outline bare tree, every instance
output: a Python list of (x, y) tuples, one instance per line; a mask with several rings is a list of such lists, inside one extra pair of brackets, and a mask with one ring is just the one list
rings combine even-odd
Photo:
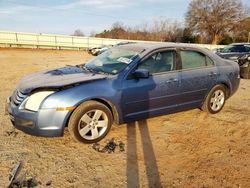
[(244, 15), (243, 7), (241, 1), (242, 0), (192, 0), (189, 6), (186, 16), (186, 23), (188, 28), (192, 29), (194, 33), (202, 35), (203, 37), (207, 37), (213, 44), (217, 44), (220, 38), (224, 32), (228, 32), (233, 30), (238, 23), (243, 19)]
[(249, 42), (250, 40), (250, 16), (244, 19), (245, 20), (240, 21), (238, 27), (235, 28), (233, 33), (233, 37), (235, 42)]
[(73, 34), (73, 36), (85, 36), (83, 32), (79, 29), (76, 29)]
[(123, 24), (122, 22), (115, 22), (112, 26), (111, 31), (112, 31), (111, 35), (112, 33), (112, 38), (117, 39), (121, 38), (126, 39), (125, 32), (126, 34), (126, 29)]
[(182, 24), (181, 23), (176, 21), (172, 21), (168, 19), (162, 18), (158, 18), (160, 19), (156, 19), (151, 23), (143, 22), (142, 24), (132, 27), (127, 27), (122, 24), (124, 23), (119, 22), (115, 22), (112, 26), (110, 30), (104, 30), (104, 31), (94, 36), (98, 37), (121, 39), (139, 40), (154, 41), (162, 41), (166, 42), (169, 41), (176, 42), (180, 42), (182, 38), (183, 32)]

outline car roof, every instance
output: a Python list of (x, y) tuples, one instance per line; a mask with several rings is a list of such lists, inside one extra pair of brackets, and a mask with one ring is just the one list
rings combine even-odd
[(234, 43), (230, 44), (231, 46), (234, 45), (250, 45), (250, 43)]
[(152, 42), (148, 43), (137, 43), (122, 45), (115, 48), (120, 48), (135, 51), (142, 54), (140, 55), (143, 56), (151, 52), (152, 51), (159, 49), (168, 48), (186, 48), (201, 52), (213, 59), (213, 60), (217, 62), (222, 60), (222, 58), (208, 49), (203, 47), (200, 47), (195, 44), (177, 43), (157, 43)]
[(145, 51), (151, 51), (163, 48), (193, 48), (202, 51), (208, 51), (205, 48), (199, 47), (194, 44), (175, 43), (155, 43), (151, 42), (153, 43), (138, 43), (126, 44), (118, 47), (121, 48), (136, 51), (140, 52)]

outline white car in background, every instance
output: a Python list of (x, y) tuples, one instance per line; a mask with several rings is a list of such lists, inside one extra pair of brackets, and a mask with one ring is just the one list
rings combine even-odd
[(134, 42), (120, 42), (114, 45), (108, 45), (97, 47), (92, 48), (88, 50), (88, 53), (93, 55), (95, 56), (99, 55), (104, 52), (111, 48), (116, 46), (120, 46), (122, 45), (136, 43)]

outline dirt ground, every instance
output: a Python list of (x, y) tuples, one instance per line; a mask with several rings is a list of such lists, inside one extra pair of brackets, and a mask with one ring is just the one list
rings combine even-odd
[(7, 185), (9, 173), (18, 161), (24, 162), (20, 174), (26, 174), (26, 178), (34, 178), (38, 183), (38, 187), (46, 187), (46, 183), (51, 187), (127, 187), (131, 188), (142, 187), (219, 187), (246, 188), (250, 187), (250, 87), (250, 80), (242, 80), (238, 92), (228, 100), (224, 108), (219, 114), (213, 115), (206, 114), (198, 109), (172, 114), (119, 126), (113, 126), (111, 131), (101, 144), (112, 138), (125, 144), (125, 151), (117, 150), (113, 153), (100, 153), (93, 149), (91, 145), (80, 144), (73, 141), (66, 128), (64, 137), (56, 138), (44, 138), (31, 136), (13, 129), (8, 117), (4, 113), (5, 98), (11, 94), (20, 78), (29, 73), (51, 68), (82, 63), (92, 57), (86, 53), (82, 51), (31, 50), (19, 49), (0, 49), (0, 155), (0, 188)]

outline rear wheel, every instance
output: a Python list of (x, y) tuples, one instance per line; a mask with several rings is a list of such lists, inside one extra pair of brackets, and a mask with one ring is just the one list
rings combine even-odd
[(107, 108), (104, 104), (94, 101), (88, 101), (83, 103), (82, 103), (73, 113), (70, 118), (68, 126), (69, 132), (70, 134), (76, 141), (86, 143), (94, 143), (99, 141), (106, 136), (112, 126), (113, 120), (112, 114), (108, 107)]
[(204, 102), (202, 106), (202, 110), (206, 111), (212, 114), (213, 114), (217, 113), (221, 111), (225, 103), (226, 99), (226, 88), (222, 85), (216, 85), (216, 86), (212, 88), (212, 89), (209, 93)]

